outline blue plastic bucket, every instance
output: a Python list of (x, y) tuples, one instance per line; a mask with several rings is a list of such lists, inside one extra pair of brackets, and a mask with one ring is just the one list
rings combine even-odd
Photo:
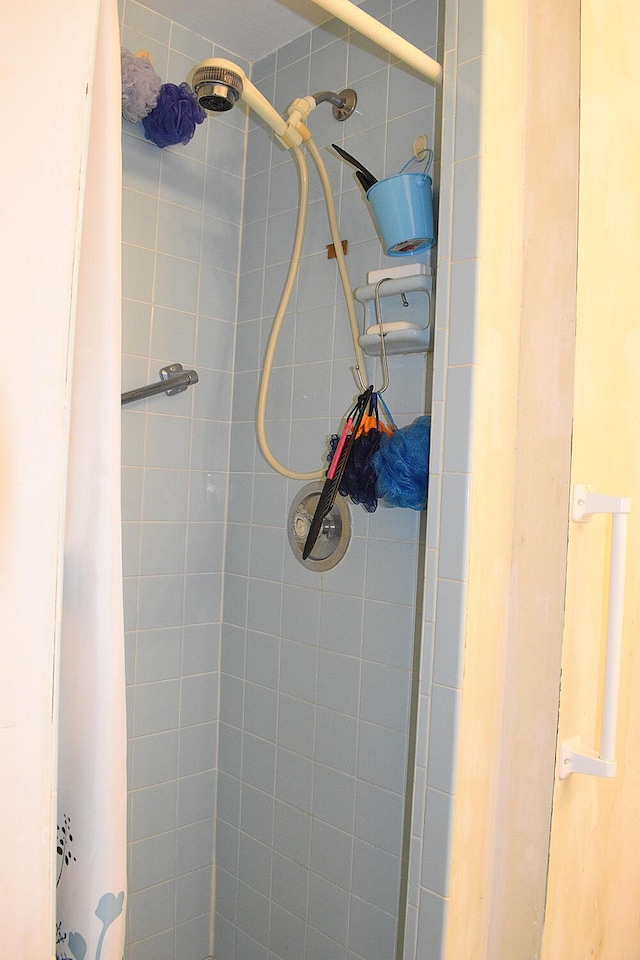
[(402, 173), (375, 183), (366, 193), (386, 254), (390, 256), (409, 256), (432, 247), (435, 243), (432, 196), (432, 179), (424, 173)]

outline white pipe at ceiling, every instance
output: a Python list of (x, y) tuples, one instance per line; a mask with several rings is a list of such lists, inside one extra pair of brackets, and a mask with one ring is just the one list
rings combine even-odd
[(349, 0), (313, 0), (314, 3), (322, 8), (374, 42), (433, 82), (441, 83), (442, 68), (437, 62), (406, 40), (378, 21)]

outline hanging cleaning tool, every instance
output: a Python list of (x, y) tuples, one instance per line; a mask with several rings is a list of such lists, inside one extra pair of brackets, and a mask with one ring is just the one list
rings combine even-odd
[[(364, 416), (354, 439), (352, 449), (339, 486), (339, 494), (357, 504), (361, 504), (367, 512), (374, 513), (378, 505), (377, 478), (373, 465), (372, 458), (379, 448), (382, 436), (389, 436), (395, 431), (395, 425), (387, 408), (379, 393), (373, 392), (370, 399), (369, 412)], [(330, 445), (333, 452), (328, 456), (331, 463), (335, 457), (340, 438), (335, 435), (330, 438)], [(388, 425), (381, 421), (378, 408), (379, 402), (385, 412)]]
[[(371, 389), (367, 412), (363, 417), (352, 441), (350, 455), (342, 471), (342, 475), (338, 488), (339, 494), (350, 498), (353, 503), (362, 504), (366, 511), (372, 513), (378, 508), (378, 498), (376, 489), (377, 479), (373, 464), (373, 456), (379, 449), (382, 432), (391, 434), (396, 427), (382, 398), (382, 394), (389, 386), (389, 377), (382, 321), (379, 304), (379, 287), (389, 279), (382, 278), (377, 282), (375, 290), (376, 310), (379, 327), (383, 381), (377, 391)], [(330, 447), (335, 451), (330, 459), (331, 464), (328, 476), (339, 458), (343, 440), (335, 436), (330, 439)], [(378, 409), (378, 400), (380, 400), (389, 420), (390, 428), (381, 427)]]
[(334, 143), (330, 145), (342, 158), (355, 167), (358, 172), (356, 175), (365, 191), (378, 182), (377, 178), (355, 158), (340, 147)]
[(345, 424), (333, 458), (319, 499), (316, 508), (302, 553), (303, 560), (307, 559), (315, 544), (322, 527), (322, 523), (333, 505), (351, 452), (354, 440), (369, 404), (374, 387), (369, 386), (358, 398), (356, 403), (347, 416)]

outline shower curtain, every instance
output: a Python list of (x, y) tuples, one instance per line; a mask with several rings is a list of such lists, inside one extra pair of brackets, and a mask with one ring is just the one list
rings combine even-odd
[(56, 960), (121, 960), (124, 946), (126, 869), (126, 733), (120, 515), (120, 219), (121, 197), (120, 114), (120, 61), (116, 0), (101, 0), (93, 83), (88, 85), (92, 100), (80, 253), (70, 409), (68, 473), (65, 522), (62, 621), (58, 697), (59, 720)]

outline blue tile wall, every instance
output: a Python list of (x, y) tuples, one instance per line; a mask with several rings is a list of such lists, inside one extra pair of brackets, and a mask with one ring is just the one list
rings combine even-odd
[[(190, 145), (159, 151), (145, 141), (138, 125), (123, 125), (123, 390), (156, 377), (160, 367), (176, 359), (199, 369), (199, 386), (171, 400), (162, 396), (123, 411), (123, 491), (125, 584), (130, 722), (130, 875), (132, 879), (127, 960), (202, 960), (210, 955), (211, 858), (217, 860), (215, 960), (374, 960), (394, 954), (401, 878), (408, 870), (408, 906), (404, 931), (404, 959), (442, 956), (447, 905), (449, 844), (455, 794), (455, 733), (461, 676), (471, 455), (469, 425), (473, 393), (481, 52), (481, 0), (449, 0), (439, 38), (436, 2), (365, 0), (364, 8), (446, 64), (443, 95), (335, 20), (245, 68), (278, 108), (314, 89), (356, 86), (359, 112), (341, 126), (322, 105), (308, 121), (332, 179), (353, 285), (364, 283), (366, 271), (398, 263), (384, 256), (352, 171), (328, 147), (338, 141), (382, 175), (397, 173), (421, 132), (437, 147), (434, 175), (439, 212), (433, 379), (423, 357), (393, 358), (387, 399), (400, 424), (433, 409), (430, 502), (426, 526), (410, 511), (353, 512), (354, 531), (347, 556), (335, 570), (321, 576), (301, 568), (290, 555), (285, 528), (288, 505), (301, 485), (271, 473), (254, 445), (253, 410), (260, 362), (286, 270), (295, 214), (296, 174), (289, 157), (258, 122), (248, 121), (239, 110), (203, 125)], [(325, 259), (329, 238), (317, 179), (312, 171), (310, 217), (301, 270), (277, 354), (268, 412), (268, 431), (275, 454), (298, 469), (319, 468), (326, 438), (353, 399), (351, 345), (334, 265)], [(123, 0), (123, 45), (149, 50), (162, 77), (178, 83), (199, 59), (217, 53), (239, 59), (132, 0)], [(411, 732), (411, 698), (416, 627), (422, 636), (415, 760)], [(410, 862), (402, 864), (407, 759), (413, 788)], [(424, 595), (419, 580), (427, 537)]]
[[(382, 508), (373, 516), (353, 507), (353, 538), (345, 559), (333, 570), (321, 575), (305, 570), (293, 559), (284, 530), (290, 501), (302, 485), (271, 472), (256, 448), (252, 421), (260, 363), (286, 271), (295, 221), (296, 173), (291, 160), (260, 124), (249, 119), (232, 419), (223, 639), (218, 816), (226, 846), (218, 854), (215, 960), (344, 958), (370, 960), (393, 955), (398, 927), (411, 704), (419, 558), (426, 530), (416, 513)], [(397, 172), (410, 156), (415, 135), (425, 132), (434, 143), (435, 91), (342, 25), (331, 21), (252, 66), (254, 82), (282, 111), (290, 100), (307, 92), (353, 84), (358, 92), (358, 114), (341, 126), (325, 104), (308, 121), (328, 167), (344, 236), (349, 242), (348, 262), (353, 286), (366, 282), (367, 271), (396, 263), (385, 257), (353, 173), (328, 147), (336, 141), (371, 165), (380, 176)], [(268, 406), (268, 434), (275, 453), (296, 470), (319, 469), (327, 437), (353, 400), (352, 347), (334, 263), (326, 260), (328, 229), (316, 175), (311, 169), (309, 220), (301, 267), (278, 349)], [(425, 356), (393, 358), (388, 402), (399, 423), (408, 423), (430, 407)], [(364, 6), (435, 55), (438, 7), (420, 0), (385, 5), (377, 1)]]
[[(141, 124), (123, 123), (123, 390), (157, 379), (160, 367), (176, 360), (199, 371), (198, 386), (172, 399), (162, 395), (123, 409), (123, 506), (130, 735), (129, 875), (131, 888), (126, 960), (200, 960), (211, 955), (211, 869), (214, 842), (219, 703), (219, 659), (237, 280), (235, 268), (239, 253), (245, 120), (238, 116), (218, 124), (214, 140), (207, 125), (198, 128), (191, 144), (159, 150), (145, 140)], [(212, 43), (132, 0), (122, 4), (122, 44), (133, 50), (147, 49), (162, 80), (180, 83), (192, 66), (215, 51)]]

